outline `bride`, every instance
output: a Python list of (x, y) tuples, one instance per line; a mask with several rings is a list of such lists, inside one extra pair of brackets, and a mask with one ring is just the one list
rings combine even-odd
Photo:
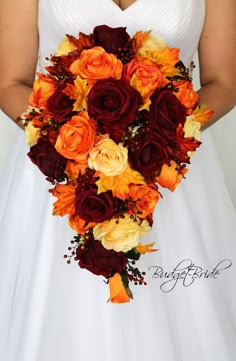
[[(235, 62), (236, 4), (234, 0), (114, 0), (2, 0), (0, 6), (0, 107), (13, 121), (25, 110), (34, 79), (37, 65), (43, 67), (45, 57), (53, 53), (66, 33), (76, 35), (79, 31), (89, 34), (96, 25), (105, 24), (113, 27), (126, 26), (129, 34), (134, 34), (137, 30), (151, 30), (165, 39), (169, 46), (181, 48), (180, 57), (187, 67), (195, 52), (199, 51), (201, 88), (198, 93), (201, 101), (214, 110), (214, 116), (202, 129), (202, 146), (193, 159), (187, 178), (174, 193), (164, 192), (164, 198), (155, 211), (153, 229), (147, 240), (155, 240), (159, 251), (149, 255), (140, 262), (147, 275), (148, 286), (134, 288), (134, 300), (128, 304), (116, 305), (103, 301), (108, 298), (107, 289), (102, 278), (96, 277), (74, 264), (69, 266), (62, 258), (74, 234), (68, 227), (65, 220), (51, 216), (52, 200), (47, 191), (50, 185), (28, 159), (23, 131), (17, 135), (7, 157), (7, 166), (0, 180), (1, 197), (0, 214), (0, 359), (4, 361), (110, 361), (127, 360), (142, 361), (146, 360), (177, 361), (233, 361), (236, 350), (234, 334), (236, 313), (235, 309), (234, 266), (236, 259), (236, 216), (228, 195), (214, 146), (206, 129), (234, 107), (235, 99), (236, 66)], [(187, 279), (171, 279), (166, 276), (190, 268), (198, 273), (194, 279), (190, 273)]]

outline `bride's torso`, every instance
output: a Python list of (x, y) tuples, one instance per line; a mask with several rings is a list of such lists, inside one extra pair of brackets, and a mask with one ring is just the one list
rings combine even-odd
[[(39, 0), (39, 25), (40, 47), (40, 56), (41, 60), (55, 51), (58, 44), (67, 34), (77, 35), (79, 31), (89, 34), (96, 25), (105, 24), (113, 27), (126, 26), (130, 35), (139, 30), (151, 30), (165, 39), (169, 46), (181, 48), (181, 59), (188, 65), (197, 48), (204, 20), (205, 12), (205, 0), (148, 0), (124, 1), (119, 5), (112, 0)], [(126, 10), (121, 10), (122, 6)]]

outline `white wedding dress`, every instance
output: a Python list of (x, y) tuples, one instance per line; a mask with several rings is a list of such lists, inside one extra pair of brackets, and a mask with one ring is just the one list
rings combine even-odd
[[(203, 144), (193, 160), (187, 177), (174, 193), (163, 191), (164, 199), (160, 201), (155, 212), (155, 223), (147, 241), (154, 240), (159, 251), (145, 256), (139, 261), (139, 267), (147, 273), (147, 286), (131, 286), (135, 298), (128, 304), (117, 305), (105, 302), (108, 298), (108, 288), (103, 279), (79, 268), (75, 262), (68, 266), (63, 258), (74, 232), (67, 226), (67, 219), (51, 217), (53, 200), (47, 190), (51, 185), (25, 155), (28, 151), (23, 134), (16, 130), (16, 137), (7, 158), (7, 163), (1, 175), (0, 184), (1, 199), (0, 210), (0, 361), (205, 361), (234, 361), (236, 353), (235, 331), (236, 299), (234, 282), (236, 254), (236, 217), (226, 189), (222, 171), (208, 131), (202, 135)], [(205, 13), (205, 0), (138, 0), (123, 12), (112, 0), (39, 0), (40, 61), (53, 52), (66, 33), (77, 35), (79, 31), (90, 33), (95, 25), (126, 26), (130, 35), (136, 31), (150, 29), (164, 37), (170, 46), (181, 48), (181, 57), (187, 66), (197, 48)], [(169, 273), (182, 261), (189, 259), (204, 270), (210, 272), (223, 260), (219, 268), (227, 268), (211, 277), (195, 278), (193, 283), (187, 287), (192, 278), (190, 273), (170, 291), (172, 283), (161, 286), (169, 278), (152, 277), (159, 266)]]

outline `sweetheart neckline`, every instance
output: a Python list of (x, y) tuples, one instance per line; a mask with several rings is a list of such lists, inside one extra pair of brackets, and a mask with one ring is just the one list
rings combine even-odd
[(128, 11), (134, 7), (140, 2), (143, 0), (136, 0), (127, 7), (128, 8), (123, 9), (117, 4), (113, 1), (115, 0), (110, 0), (110, 1), (116, 9), (117, 8), (120, 12), (124, 13)]

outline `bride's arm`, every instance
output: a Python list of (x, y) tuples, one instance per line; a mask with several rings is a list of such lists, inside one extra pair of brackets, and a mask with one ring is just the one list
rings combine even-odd
[(215, 112), (213, 116), (202, 128), (206, 129), (234, 107), (236, 102), (236, 0), (206, 0), (206, 17), (199, 47), (200, 74), (201, 88), (199, 92), (201, 103), (205, 103), (208, 107), (214, 109)]
[(31, 90), (34, 79), (37, 59), (38, 45), (37, 16), (37, 0), (1, 0), (0, 5), (0, 93), (0, 108), (13, 120), (27, 108), (27, 100)]

